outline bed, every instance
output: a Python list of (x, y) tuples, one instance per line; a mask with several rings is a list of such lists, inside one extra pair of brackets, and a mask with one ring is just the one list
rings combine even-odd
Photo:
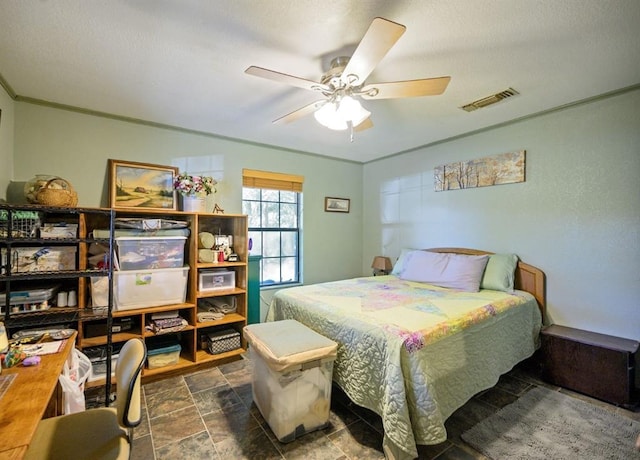
[[(333, 378), (354, 403), (372, 410), (381, 416), (385, 432), (383, 446), (386, 458), (405, 459), (418, 457), (416, 444), (436, 444), (446, 440), (445, 420), (475, 394), (496, 384), (499, 377), (533, 354), (539, 345), (539, 335), (545, 312), (545, 277), (542, 271), (517, 259), (516, 255), (500, 255), (480, 250), (456, 248), (403, 251), (390, 275), (357, 278), (281, 290), (273, 296), (266, 321), (294, 319), (338, 343), (338, 353), (334, 366)], [(446, 281), (452, 277), (450, 267), (461, 261), (473, 261), (475, 273), (482, 266), (474, 293), (474, 278), (470, 290), (459, 288), (458, 278), (467, 281), (467, 273), (454, 270), (453, 289)], [(444, 274), (422, 276), (444, 260)], [(497, 261), (510, 261), (497, 267)]]

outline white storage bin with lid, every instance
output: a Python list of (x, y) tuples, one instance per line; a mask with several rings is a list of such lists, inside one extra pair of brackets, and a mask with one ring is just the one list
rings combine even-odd
[(119, 265), (121, 270), (159, 269), (160, 268), (178, 268), (183, 266), (184, 262), (184, 248), (187, 237), (181, 236), (145, 237), (115, 237)]
[(306, 433), (326, 427), (329, 419), (333, 366), (336, 357), (337, 347), (336, 343), (294, 320), (284, 320), (273, 322), (248, 325), (243, 329), (244, 335), (250, 346), (250, 354), (253, 364), (252, 388), (254, 401), (278, 440), (282, 442), (289, 442)]
[[(187, 286), (189, 267), (148, 270), (113, 271), (114, 310), (126, 310), (184, 303), (186, 299)], [(91, 277), (92, 303), (94, 307), (108, 306), (108, 277)]]

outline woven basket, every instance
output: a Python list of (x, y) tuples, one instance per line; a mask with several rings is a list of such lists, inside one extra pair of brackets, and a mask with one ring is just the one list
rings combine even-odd
[(37, 192), (36, 197), (37, 203), (45, 206), (64, 207), (76, 207), (78, 200), (77, 194), (70, 183), (64, 179), (57, 177), (51, 179)]

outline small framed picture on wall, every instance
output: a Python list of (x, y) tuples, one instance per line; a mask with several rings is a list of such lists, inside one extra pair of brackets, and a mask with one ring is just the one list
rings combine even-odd
[(325, 212), (335, 212), (350, 213), (350, 199), (344, 198), (329, 197), (325, 197), (325, 206), (324, 208)]

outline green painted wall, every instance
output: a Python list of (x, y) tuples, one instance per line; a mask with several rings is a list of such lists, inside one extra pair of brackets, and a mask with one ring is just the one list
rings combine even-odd
[(12, 178), (13, 164), (14, 138), (14, 108), (15, 104), (4, 89), (0, 85), (0, 179), (0, 199), (5, 199), (8, 185)]
[[(374, 254), (385, 254), (395, 260), (401, 248), (466, 247), (498, 252), (515, 252), (525, 261), (542, 269), (547, 275), (548, 310), (550, 322), (638, 340), (640, 336), (640, 137), (640, 89), (603, 98), (364, 165), (364, 217), (363, 270), (367, 269)], [(523, 149), (527, 150), (525, 183), (434, 193), (433, 167), (455, 161), (468, 160)]]
[[(0, 91), (0, 107), (3, 111), (0, 141), (0, 185), (10, 178), (21, 182), (38, 173), (58, 174), (74, 183), (83, 206), (96, 206), (107, 203), (107, 158), (163, 164), (209, 164), (222, 178), (216, 199), (227, 212), (239, 212), (242, 167), (304, 174), (304, 282), (311, 283), (369, 274), (372, 256), (382, 254), (396, 257), (401, 247), (463, 246), (499, 252), (516, 252), (522, 259), (543, 269), (547, 275), (549, 320), (556, 323), (639, 340), (640, 318), (637, 301), (640, 297), (640, 133), (640, 89), (545, 114), (422, 149), (362, 165), (211, 137), (152, 127), (10, 100)], [(526, 183), (435, 193), (433, 189), (433, 167), (454, 161), (471, 159), (521, 149), (527, 150)], [(350, 214), (323, 213), (324, 196), (341, 196), (353, 199)], [(274, 291), (262, 291), (262, 315)], [(16, 131), (7, 135), (5, 109)], [(7, 173), (13, 160), (13, 175)]]
[[(355, 163), (286, 151), (213, 137), (160, 128), (17, 101), (15, 105), (15, 139), (13, 180), (26, 181), (37, 173), (58, 175), (70, 181), (78, 192), (80, 206), (103, 206), (107, 204), (107, 162), (108, 158), (167, 165), (205, 167), (216, 171), (216, 177), (220, 180), (216, 200), (227, 213), (241, 213), (241, 176), (243, 168), (247, 168), (303, 175), (305, 179), (303, 197), (304, 214), (303, 229), (303, 274), (305, 283), (313, 283), (361, 275), (362, 247), (362, 166)], [(337, 196), (351, 198), (353, 211), (348, 214), (324, 212), (324, 196)]]

